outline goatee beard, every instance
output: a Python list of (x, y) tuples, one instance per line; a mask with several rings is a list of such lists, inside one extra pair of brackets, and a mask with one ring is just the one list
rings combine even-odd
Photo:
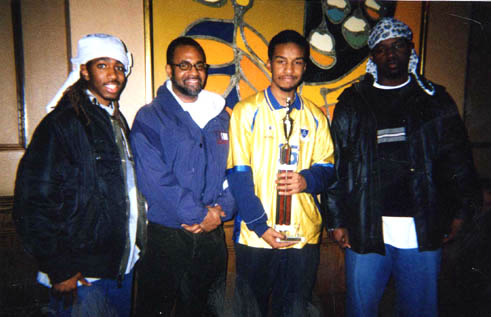
[(284, 92), (289, 92), (296, 91), (296, 90), (298, 86), (288, 87), (283, 87), (279, 86), (279, 89)]
[(199, 87), (195, 88), (188, 88), (177, 83), (174, 78), (171, 78), (171, 82), (172, 82), (174, 88), (184, 95), (192, 97), (196, 97), (200, 93), (203, 88), (202, 86), (201, 79), (200, 82)]

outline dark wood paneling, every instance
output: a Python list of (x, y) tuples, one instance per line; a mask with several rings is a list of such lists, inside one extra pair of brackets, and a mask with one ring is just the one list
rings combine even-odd
[(24, 252), (22, 248), (21, 243), (16, 233), (12, 218), (12, 209), (13, 201), (12, 197), (0, 197), (0, 316), (40, 316), (41, 310), (48, 300), (48, 289), (39, 285), (36, 280), (36, 273), (37, 271), (35, 261)]

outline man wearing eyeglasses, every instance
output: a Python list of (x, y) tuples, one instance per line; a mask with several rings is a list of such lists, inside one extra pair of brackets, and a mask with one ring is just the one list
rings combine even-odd
[(169, 79), (159, 89), (153, 102), (141, 108), (137, 114), (131, 132), (131, 142), (134, 152), (138, 184), (148, 203), (148, 249), (138, 270), (137, 316), (171, 315), (172, 310), (178, 316), (217, 316), (222, 314), (225, 285), (227, 253), (222, 222), (232, 217), (234, 212), (234, 202), (225, 179), (226, 162), (228, 153), (228, 135), (229, 115), (224, 109), (225, 101), (221, 96), (203, 89), (206, 83), (208, 67), (203, 49), (194, 39), (186, 37), (179, 37), (171, 42), (167, 50), (167, 60), (166, 71)]
[(346, 305), (347, 316), (378, 316), (378, 305), (390, 276), (394, 277), (397, 299), (396, 304), (397, 316), (438, 316), (437, 296), (442, 244), (452, 239), (464, 220), (479, 208), (479, 188), (465, 129), (454, 102), (443, 87), (432, 83), (417, 74), (418, 58), (413, 48), (412, 33), (406, 24), (392, 18), (383, 18), (374, 27), (368, 39), (370, 54), (365, 78), (343, 92), (335, 109), (331, 129), (335, 146), (335, 161), (337, 181), (328, 193), (328, 225), (333, 231), (334, 238), (345, 250), (347, 296)]

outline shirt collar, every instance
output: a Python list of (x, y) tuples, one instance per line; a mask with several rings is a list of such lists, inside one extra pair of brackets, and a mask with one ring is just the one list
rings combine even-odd
[(114, 112), (114, 103), (111, 101), (109, 105), (107, 106), (100, 104), (96, 97), (95, 97), (89, 89), (88, 90), (87, 88), (86, 93), (91, 103), (102, 108), (103, 109), (107, 112), (108, 112), (110, 116), (113, 116)]
[(401, 84), (396, 86), (392, 86), (382, 85), (377, 82), (374, 81), (373, 86), (373, 87), (385, 90), (392, 90), (401, 88), (409, 84), (411, 80), (411, 78), (412, 77), (408, 76), (408, 80)]
[[(277, 100), (274, 96), (271, 90), (271, 86), (270, 86), (266, 89), (265, 94), (267, 102), (271, 108), (275, 110), (283, 109), (286, 108), (282, 106)], [(293, 104), (291, 105), (292, 107), (298, 109), (296, 110), (301, 110), (302, 106), (302, 102), (297, 93), (295, 91), (295, 98)]]

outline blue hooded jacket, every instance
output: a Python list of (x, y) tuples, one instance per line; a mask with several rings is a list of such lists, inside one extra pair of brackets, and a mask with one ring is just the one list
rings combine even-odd
[(188, 112), (184, 111), (164, 83), (159, 89), (153, 102), (141, 108), (137, 114), (133, 125), (130, 137), (135, 159), (138, 186), (148, 202), (148, 221), (172, 228), (181, 228), (182, 224), (191, 225), (201, 223), (206, 215), (208, 206), (220, 205), (227, 215), (223, 221), (233, 218), (235, 206), (234, 200), (228, 188), (224, 189), (225, 174), (228, 151), (228, 137), (229, 115), (225, 110), (209, 121), (203, 129), (196, 124)]

